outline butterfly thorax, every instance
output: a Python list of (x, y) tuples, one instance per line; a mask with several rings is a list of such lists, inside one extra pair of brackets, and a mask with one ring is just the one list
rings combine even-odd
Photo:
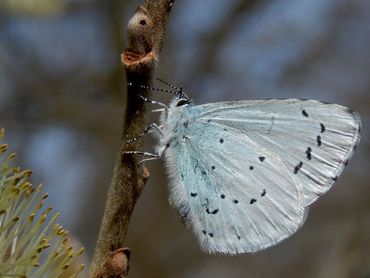
[(160, 118), (160, 122), (163, 127), (162, 128), (163, 135), (160, 140), (158, 148), (158, 151), (162, 151), (167, 148), (171, 147), (171, 145), (179, 144), (184, 138), (182, 138), (186, 132), (187, 126), (189, 122), (188, 114), (188, 110), (193, 106), (190, 102), (187, 102), (183, 99), (175, 98), (170, 104), (168, 110), (164, 110), (161, 114)]

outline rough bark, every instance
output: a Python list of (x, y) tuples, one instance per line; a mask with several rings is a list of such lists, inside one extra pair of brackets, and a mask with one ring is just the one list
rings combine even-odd
[(129, 139), (134, 138), (144, 130), (147, 124), (145, 114), (145, 103), (136, 95), (139, 93), (144, 95), (148, 94), (137, 85), (150, 85), (154, 76), (165, 32), (167, 20), (175, 0), (146, 0), (137, 10), (129, 22), (127, 30), (128, 40), (128, 45), (121, 56), (123, 65), (125, 69), (128, 84), (134, 84), (127, 87), (127, 107), (124, 117), (123, 132), (119, 151), (117, 156), (104, 214), (90, 271), (90, 277), (126, 277), (128, 273), (130, 250), (124, 247), (124, 241), (132, 212), (137, 201), (149, 176), (148, 170), (137, 166), (138, 156), (123, 154), (128, 150), (140, 150), (143, 144), (142, 140), (137, 140), (129, 144), (124, 143)]

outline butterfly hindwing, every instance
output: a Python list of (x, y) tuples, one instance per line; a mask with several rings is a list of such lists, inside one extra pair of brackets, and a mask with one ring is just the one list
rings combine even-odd
[(302, 189), (295, 184), (291, 174), (284, 166), (280, 158), (269, 153), (261, 147), (255, 144), (242, 134), (203, 124), (199, 122), (189, 123), (183, 143), (169, 149), (167, 155), (167, 162), (173, 178), (170, 188), (172, 202), (198, 237), (202, 247), (208, 252), (217, 253), (233, 254), (258, 251), (275, 244), (292, 234), (300, 227), (304, 218), (304, 209), (302, 205)]

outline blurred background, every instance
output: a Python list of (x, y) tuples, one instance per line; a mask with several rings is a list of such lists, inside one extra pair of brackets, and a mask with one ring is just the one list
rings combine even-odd
[[(132, 250), (130, 277), (230, 277), (370, 277), (370, 84), (370, 1), (364, 0), (248, 0), (177, 0), (172, 12), (157, 75), (177, 85), (183, 85), (187, 93), (198, 103), (226, 100), (264, 98), (311, 98), (345, 105), (360, 113), (363, 121), (363, 137), (357, 152), (332, 190), (311, 206), (310, 214), (303, 228), (289, 239), (274, 247), (255, 254), (232, 257), (213, 256), (202, 253), (193, 234), (185, 229), (168, 203), (167, 182), (162, 162), (147, 163), (152, 176), (137, 204), (130, 226), (126, 243)], [(17, 154), (17, 161), (22, 167), (34, 169), (34, 184), (42, 182), (50, 195), (49, 204), (62, 212), (60, 221), (87, 250), (87, 261), (92, 256), (105, 203), (105, 199), (119, 142), (125, 101), (125, 82), (119, 56), (124, 46), (126, 24), (141, 1), (106, 0), (0, 0), (0, 126), (6, 128), (6, 140)], [(147, 149), (151, 149), (154, 141), (148, 140)], [(169, 98), (160, 96), (163, 102)]]

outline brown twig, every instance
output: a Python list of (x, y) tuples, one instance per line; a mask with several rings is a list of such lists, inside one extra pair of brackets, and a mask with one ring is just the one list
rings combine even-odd
[(128, 45), (121, 57), (125, 69), (128, 84), (135, 84), (132, 86), (128, 86), (127, 107), (124, 120), (123, 133), (119, 152), (116, 161), (105, 210), (90, 271), (90, 277), (127, 277), (130, 250), (123, 245), (131, 216), (135, 204), (149, 176), (147, 168), (142, 169), (137, 167), (137, 157), (123, 154), (127, 150), (139, 150), (142, 145), (142, 139), (126, 145), (125, 140), (134, 138), (144, 130), (146, 125), (145, 108), (143, 101), (136, 94), (146, 94), (138, 85), (150, 85), (153, 78), (162, 44), (169, 13), (175, 0), (145, 0), (144, 5), (140, 5), (128, 24)]

